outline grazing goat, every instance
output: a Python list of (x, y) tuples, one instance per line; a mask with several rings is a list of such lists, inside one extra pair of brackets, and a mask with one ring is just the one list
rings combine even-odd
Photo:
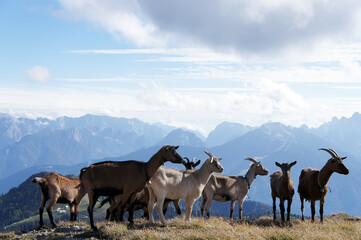
[(287, 221), (290, 221), (290, 210), (294, 193), (294, 189), (293, 182), (290, 176), (291, 171), (291, 167), (295, 165), (298, 161), (295, 161), (291, 163), (281, 163), (275, 162), (276, 166), (280, 167), (281, 171), (279, 170), (273, 173), (270, 177), (270, 183), (272, 192), (273, 208), (273, 212), (274, 216), (273, 219), (276, 220), (276, 197), (280, 198), (280, 203), (281, 217), (282, 221), (286, 221), (284, 216), (285, 212), (284, 201), (286, 200), (288, 201), (287, 214)]
[(75, 221), (77, 217), (78, 212), (80, 203), (86, 192), (84, 188), (79, 179), (74, 179), (66, 177), (56, 173), (51, 173), (44, 177), (35, 177), (32, 181), (33, 183), (38, 182), (41, 190), (42, 197), (39, 212), (40, 219), (39, 224), (39, 229), (44, 225), (43, 220), (43, 211), (46, 203), (50, 198), (50, 201), (47, 207), (48, 216), (53, 227), (57, 227), (53, 219), (52, 210), (56, 203), (68, 203), (70, 210), (70, 221)]
[[(106, 220), (109, 220), (109, 216), (113, 220), (122, 221), (123, 217), (121, 214), (119, 207), (119, 203), (121, 195), (119, 195), (113, 198), (115, 199), (108, 198), (102, 201), (100, 207), (102, 207), (106, 202), (110, 202), (111, 206), (107, 209)], [(149, 191), (147, 185), (144, 189), (137, 193), (134, 203), (134, 210), (138, 210), (143, 209), (144, 213), (143, 212), (143, 217), (149, 219), (148, 213)], [(179, 205), (180, 199), (176, 199), (172, 200), (168, 199), (165, 199), (163, 209), (163, 214), (166, 215), (167, 208), (170, 202), (173, 202), (175, 208), (178, 215), (181, 215), (181, 211)], [(195, 157), (190, 161), (188, 157), (184, 157), (185, 161), (182, 162), (186, 169), (187, 170), (193, 170), (200, 164), (200, 160), (193, 162), (197, 159)]]
[[(93, 208), (99, 196), (108, 196), (112, 197), (121, 194), (120, 203), (121, 212), (123, 211), (127, 203), (134, 203), (136, 193), (142, 190), (153, 175), (164, 162), (169, 161), (176, 163), (182, 163), (183, 159), (176, 151), (177, 147), (166, 145), (161, 148), (157, 153), (152, 156), (148, 162), (132, 161), (114, 162), (110, 161), (93, 164), (88, 167), (81, 169), (80, 178), (85, 188), (89, 198), (88, 212), (90, 221), (91, 228), (95, 230), (98, 228), (94, 225), (93, 214)], [(128, 210), (129, 214), (128, 221), (133, 225), (133, 219), (134, 205), (131, 204)]]
[(174, 199), (178, 199), (182, 198), (185, 199), (185, 203), (186, 213), (185, 220), (190, 222), (192, 209), (195, 200), (199, 198), (213, 171), (219, 173), (223, 172), (223, 168), (219, 162), (221, 159), (214, 156), (206, 151), (204, 151), (209, 157), (199, 169), (194, 171), (188, 171), (184, 172), (177, 170), (163, 167), (159, 168), (152, 178), (152, 182), (149, 186), (149, 200), (148, 207), (150, 223), (154, 223), (153, 212), (155, 199), (157, 199), (156, 208), (162, 222), (165, 227), (167, 224), (162, 211), (165, 198)]
[(268, 170), (262, 166), (260, 162), (258, 162), (252, 158), (247, 158), (244, 159), (253, 162), (253, 163), (244, 177), (240, 176), (228, 176), (212, 174), (210, 179), (204, 189), (202, 193), (201, 216), (203, 216), (203, 210), (205, 210), (206, 215), (209, 219), (209, 209), (213, 200), (220, 202), (224, 202), (231, 201), (230, 210), (230, 217), (231, 219), (233, 214), (235, 203), (238, 199), (239, 205), (239, 219), (243, 218), (242, 217), (242, 211), (243, 203), (248, 193), (250, 187), (253, 181), (256, 177), (256, 175), (268, 175)]
[(304, 199), (305, 199), (311, 202), (311, 207), (312, 221), (314, 221), (315, 209), (315, 201), (320, 200), (320, 221), (323, 222), (323, 209), (325, 201), (325, 197), (328, 191), (327, 187), (327, 183), (334, 172), (346, 175), (349, 174), (349, 169), (343, 164), (343, 160), (347, 157), (340, 158), (334, 150), (322, 148), (318, 150), (326, 151), (332, 156), (321, 170), (313, 169), (312, 168), (302, 169), (299, 180), (298, 192), (300, 196), (301, 204), (302, 220), (304, 220)]

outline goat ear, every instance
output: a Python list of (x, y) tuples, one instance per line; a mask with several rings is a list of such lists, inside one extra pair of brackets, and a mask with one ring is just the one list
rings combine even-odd
[(275, 165), (279, 167), (281, 167), (281, 164), (277, 162), (275, 162)]
[(291, 166), (291, 167), (295, 165), (297, 162), (298, 161), (295, 161), (290, 164)]
[(180, 147), (178, 146), (173, 147), (176, 149), (177, 149)]
[(343, 160), (347, 158), (348, 157), (342, 157), (341, 159)]
[(218, 158), (219, 161), (223, 159), (224, 158)]
[(201, 161), (199, 160), (194, 164), (194, 168), (195, 167), (199, 165)]

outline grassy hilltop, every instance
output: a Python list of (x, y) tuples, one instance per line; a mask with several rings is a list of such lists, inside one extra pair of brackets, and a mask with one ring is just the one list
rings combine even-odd
[(126, 224), (120, 223), (98, 223), (99, 231), (97, 233), (90, 230), (88, 223), (82, 222), (71, 223), (67, 222), (60, 223), (58, 229), (43, 229), (39, 231), (34, 231), (22, 234), (11, 232), (0, 235), (0, 239), (14, 238), (19, 239), (123, 239), (336, 239), (361, 239), (361, 219), (349, 216), (345, 214), (338, 214), (327, 218), (323, 224), (320, 223), (318, 218), (315, 223), (311, 223), (309, 219), (304, 222), (297, 219), (291, 220), (291, 222), (284, 224), (279, 221), (273, 222), (270, 217), (263, 217), (254, 221), (240, 221), (242, 222), (215, 217), (206, 220), (199, 218), (193, 218), (191, 223), (185, 223), (183, 218), (176, 218), (168, 220), (169, 227), (161, 227), (160, 223), (152, 225), (143, 219), (136, 219), (134, 228), (129, 229)]

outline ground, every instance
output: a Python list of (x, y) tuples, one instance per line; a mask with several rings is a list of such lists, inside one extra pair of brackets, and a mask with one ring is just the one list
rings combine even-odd
[(31, 231), (26, 233), (12, 232), (0, 234), (0, 239), (338, 239), (361, 239), (361, 219), (341, 213), (333, 216), (327, 217), (324, 223), (320, 223), (318, 218), (313, 224), (309, 219), (304, 222), (298, 219), (293, 219), (288, 223), (283, 223), (279, 221), (274, 222), (271, 217), (263, 217), (254, 221), (238, 221), (215, 217), (206, 220), (199, 218), (193, 218), (191, 223), (185, 223), (183, 218), (175, 218), (168, 221), (169, 227), (162, 227), (160, 223), (150, 224), (145, 219), (136, 219), (133, 227), (129, 227), (126, 223), (119, 223), (105, 222), (97, 223), (99, 230), (98, 232), (92, 231), (86, 222), (77, 222), (73, 223), (65, 222), (60, 222), (57, 229), (53, 229), (45, 227), (37, 231)]

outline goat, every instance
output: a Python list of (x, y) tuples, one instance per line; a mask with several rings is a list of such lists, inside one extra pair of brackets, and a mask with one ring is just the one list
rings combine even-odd
[[(145, 217), (149, 220), (148, 212), (148, 208), (147, 210), (149, 199), (149, 190), (147, 186), (144, 189), (137, 193), (134, 203), (134, 210), (138, 210), (143, 209), (143, 217)], [(102, 201), (100, 207), (102, 207), (106, 202), (110, 202), (111, 206), (107, 209), (106, 220), (109, 220), (109, 216), (112, 219), (116, 219), (122, 221), (123, 217), (120, 212), (118, 207), (120, 202), (120, 195), (119, 195), (114, 198), (115, 199), (108, 198)], [(176, 199), (172, 200), (168, 199), (165, 199), (163, 209), (163, 213), (165, 216), (167, 209), (167, 208), (170, 202), (173, 202), (175, 208), (178, 215), (181, 215), (181, 211), (179, 205), (180, 199)], [(193, 170), (200, 164), (200, 160), (196, 161), (198, 162), (194, 162), (197, 158), (193, 158), (190, 162), (189, 158), (185, 157), (183, 158), (187, 161), (183, 161), (182, 164), (185, 166), (186, 170)], [(118, 212), (120, 216), (116, 216), (116, 212)]]
[[(120, 208), (123, 212), (127, 203), (132, 203), (136, 197), (136, 193), (142, 190), (153, 175), (164, 162), (169, 161), (176, 163), (182, 163), (183, 159), (177, 152), (176, 150), (178, 146), (174, 147), (174, 146), (167, 145), (162, 147), (159, 151), (152, 156), (148, 162), (133, 161), (135, 160), (119, 162), (108, 161), (90, 165), (89, 167), (81, 169), (80, 178), (85, 188), (88, 195), (89, 201), (88, 211), (91, 227), (93, 230), (97, 230), (93, 218), (93, 208), (99, 196), (108, 196), (112, 197), (121, 194), (120, 202), (121, 202)], [(134, 205), (131, 204), (128, 209), (129, 215), (128, 220), (131, 225), (133, 224), (133, 219)]]
[(285, 221), (284, 213), (285, 213), (284, 201), (286, 200), (288, 201), (287, 214), (287, 221), (290, 221), (290, 210), (294, 193), (294, 189), (293, 182), (290, 176), (291, 168), (293, 166), (298, 162), (296, 161), (289, 163), (281, 163), (275, 162), (276, 166), (280, 167), (282, 171), (278, 170), (270, 176), (270, 182), (272, 194), (273, 206), (273, 215), (274, 215), (273, 219), (276, 220), (276, 197), (280, 198), (280, 203), (281, 217), (282, 221)]
[(252, 158), (248, 157), (244, 159), (253, 162), (253, 163), (244, 177), (240, 176), (228, 176), (212, 174), (210, 179), (202, 192), (201, 215), (202, 217), (205, 209), (206, 216), (209, 218), (209, 209), (213, 200), (220, 202), (224, 202), (231, 201), (230, 210), (230, 217), (231, 219), (233, 214), (235, 203), (238, 199), (239, 205), (239, 219), (243, 218), (242, 217), (242, 211), (243, 203), (248, 193), (250, 187), (253, 181), (256, 177), (256, 175), (268, 175), (268, 170), (262, 166), (260, 162), (258, 162)]
[(332, 156), (327, 162), (321, 170), (313, 169), (312, 168), (302, 169), (299, 179), (298, 192), (300, 196), (301, 204), (302, 219), (304, 222), (304, 199), (305, 199), (311, 202), (311, 206), (312, 222), (314, 221), (315, 209), (315, 201), (320, 200), (320, 221), (323, 222), (323, 209), (325, 201), (325, 197), (328, 191), (327, 187), (327, 183), (334, 172), (346, 175), (348, 175), (349, 171), (347, 167), (343, 164), (343, 160), (347, 158), (347, 157), (340, 158), (334, 150), (330, 149), (321, 148), (318, 150), (322, 150), (328, 152)]
[(186, 212), (185, 221), (190, 221), (192, 209), (195, 200), (199, 198), (213, 171), (219, 173), (223, 172), (223, 168), (219, 162), (223, 158), (218, 158), (206, 151), (204, 151), (209, 157), (199, 169), (194, 171), (188, 171), (184, 172), (177, 170), (163, 167), (159, 168), (152, 178), (152, 182), (149, 186), (149, 204), (148, 202), (149, 219), (150, 223), (154, 223), (153, 212), (155, 198), (157, 198), (156, 207), (159, 217), (165, 227), (167, 224), (162, 211), (165, 198), (174, 199), (178, 199), (182, 198), (185, 199), (185, 204)]
[(57, 227), (53, 219), (52, 210), (56, 203), (68, 203), (70, 210), (70, 221), (75, 221), (77, 217), (78, 212), (80, 203), (82, 199), (86, 193), (85, 189), (81, 183), (80, 179), (74, 179), (66, 177), (56, 173), (51, 173), (44, 177), (36, 177), (31, 181), (34, 183), (38, 182), (41, 190), (42, 197), (39, 212), (40, 219), (39, 224), (39, 229), (44, 225), (43, 220), (43, 211), (46, 203), (50, 198), (50, 201), (46, 209), (51, 223), (53, 227)]

